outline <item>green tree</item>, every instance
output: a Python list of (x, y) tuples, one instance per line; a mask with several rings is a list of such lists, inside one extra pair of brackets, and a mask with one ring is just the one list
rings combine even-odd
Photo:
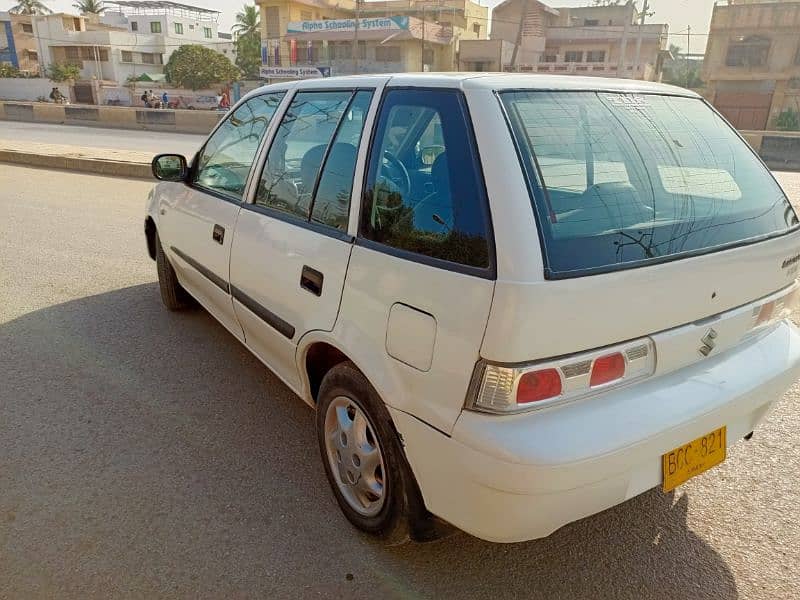
[(800, 113), (790, 108), (780, 113), (780, 114), (775, 121), (775, 129), (783, 131), (800, 131)]
[(44, 4), (39, 0), (17, 0), (17, 4), (9, 9), (9, 12), (14, 14), (29, 15), (39, 15), (52, 14), (52, 11)]
[(53, 62), (46, 69), (46, 76), (52, 81), (57, 83), (66, 82), (72, 82), (80, 78), (80, 73), (81, 69), (80, 65), (69, 63), (61, 63)]
[(105, 9), (103, 0), (77, 0), (73, 5), (82, 15), (89, 14), (101, 14)]
[(7, 63), (0, 63), (0, 78), (14, 78), (21, 77), (20, 71), (12, 65)]
[(236, 18), (236, 23), (233, 27), (233, 32), (238, 36), (250, 35), (260, 31), (260, 15), (259, 8), (253, 5), (244, 5), (242, 12), (237, 13)]
[(669, 50), (673, 58), (665, 64), (662, 79), (664, 83), (692, 89), (702, 88), (705, 84), (701, 77), (701, 70), (699, 61), (689, 59), (681, 53), (682, 48), (670, 43)]
[(261, 64), (261, 36), (259, 30), (238, 36), (235, 41), (235, 45), (237, 54), (236, 59), (236, 64), (247, 77), (256, 78), (259, 76), (259, 71)]
[(168, 82), (181, 87), (195, 90), (205, 88), (217, 83), (228, 83), (238, 80), (241, 74), (240, 70), (225, 56), (209, 48), (199, 45), (185, 45), (178, 48), (170, 57), (164, 71)]

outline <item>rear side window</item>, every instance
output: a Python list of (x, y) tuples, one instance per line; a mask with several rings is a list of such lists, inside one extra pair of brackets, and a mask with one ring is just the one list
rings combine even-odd
[(326, 152), (341, 119), (353, 95), (352, 90), (331, 92), (300, 92), (295, 95), (272, 142), (255, 200), (255, 204), (290, 214), (307, 221), (309, 217), (313, 192)]
[(484, 188), (467, 114), (458, 90), (389, 90), (385, 96), (372, 145), (361, 215), (360, 233), (364, 238), (401, 251), (411, 258), (417, 255), (478, 269), (490, 269), (489, 222)]
[(500, 93), (530, 185), (540, 226), (548, 277), (565, 277), (609, 271), (701, 253), (782, 233), (799, 224), (788, 199), (767, 170), (735, 132), (701, 100), (692, 98), (617, 93), (518, 91)]

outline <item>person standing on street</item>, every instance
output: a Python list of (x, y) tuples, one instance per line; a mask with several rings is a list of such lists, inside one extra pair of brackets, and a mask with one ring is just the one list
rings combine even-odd
[(162, 108), (167, 109), (165, 108), (169, 108), (169, 97), (167, 91), (164, 91), (161, 98), (162, 102)]

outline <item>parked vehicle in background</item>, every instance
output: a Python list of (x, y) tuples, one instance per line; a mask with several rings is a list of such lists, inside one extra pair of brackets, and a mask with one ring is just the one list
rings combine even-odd
[(658, 486), (667, 491), (723, 461), (729, 446), (752, 432), (800, 373), (800, 336), (786, 316), (797, 305), (800, 234), (797, 216), (774, 178), (736, 132), (700, 97), (685, 90), (657, 84), (592, 78), (463, 74), (365, 76), (284, 83), (261, 88), (238, 103), (189, 165), (184, 157), (167, 155), (154, 159), (154, 175), (161, 180), (148, 201), (145, 231), (166, 307), (176, 311), (198, 301), (317, 412), (318, 443), (330, 486), (343, 512), (356, 527), (391, 541), (434, 536), (434, 516), (486, 540), (510, 542), (536, 538)]

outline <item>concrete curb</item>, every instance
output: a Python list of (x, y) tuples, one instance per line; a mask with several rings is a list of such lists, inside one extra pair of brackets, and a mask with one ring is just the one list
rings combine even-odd
[(14, 150), (0, 149), (0, 162), (29, 166), (89, 173), (117, 177), (144, 179), (153, 179), (150, 163), (140, 163), (119, 161), (85, 157), (72, 157), (49, 155)]

